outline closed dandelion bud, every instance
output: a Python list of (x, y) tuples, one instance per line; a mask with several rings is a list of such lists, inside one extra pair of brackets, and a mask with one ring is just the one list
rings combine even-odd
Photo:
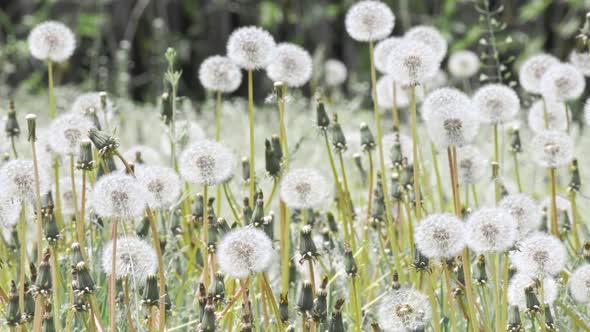
[(172, 114), (173, 110), (172, 106), (171, 99), (168, 92), (164, 92), (160, 97), (161, 105), (161, 116), (164, 121), (165, 124), (168, 125), (171, 123), (172, 119)]
[(513, 129), (510, 133), (510, 148), (513, 153), (520, 153), (522, 152), (522, 148), (520, 135), (518, 129)]
[(264, 217), (263, 220), (263, 229), (264, 231), (271, 240), (274, 240), (274, 226), (273, 228), (274, 222), (274, 213), (271, 212), (269, 215)]
[(398, 172), (394, 172), (391, 176), (391, 197), (397, 202), (401, 202), (403, 201), (404, 187), (401, 182), (400, 179), (400, 175)]
[(375, 146), (376, 146), (374, 137), (367, 124), (363, 122), (360, 126), (361, 144), (362, 149), (365, 151), (370, 151), (374, 150)]
[(217, 224), (213, 221), (213, 217), (209, 216), (207, 221), (209, 226), (208, 229), (208, 241), (207, 246), (208, 252), (213, 253), (216, 251), (216, 244), (218, 240), (219, 236), (217, 229)]
[(106, 132), (98, 130), (95, 128), (91, 128), (89, 131), (88, 136), (90, 140), (98, 151), (101, 157), (107, 156), (111, 156), (116, 151), (119, 146), (118, 140), (112, 135)]
[(315, 244), (312, 238), (312, 227), (309, 225), (304, 225), (301, 231), (300, 253), (301, 257), (300, 262), (313, 259), (319, 256), (319, 252), (318, 252)]
[(41, 211), (42, 215), (53, 213), (54, 205), (54, 203), (52, 193), (50, 189), (49, 191), (48, 191), (41, 195)]
[(43, 259), (39, 266), (39, 270), (36, 279), (35, 283), (34, 288), (35, 293), (47, 297), (51, 293), (52, 287), (51, 274), (49, 260), (51, 254), (48, 248), (45, 252)]
[(146, 283), (143, 294), (142, 299), (142, 304), (149, 307), (152, 306), (157, 306), (159, 303), (159, 295), (158, 280), (157, 275), (152, 274), (147, 276)]
[(313, 309), (313, 291), (311, 283), (308, 281), (304, 281), (300, 297), (297, 305), (297, 309), (303, 314)]
[(343, 332), (347, 331), (344, 327), (343, 321), (342, 318), (342, 308), (344, 304), (344, 299), (340, 298), (336, 302), (329, 325), (328, 332)]
[(330, 231), (333, 233), (338, 233), (339, 230), (337, 225), (336, 220), (333, 213), (331, 212), (327, 212), (326, 215), (326, 217)]
[(464, 268), (462, 262), (456, 266), (453, 270), (457, 283), (459, 286), (455, 288), (453, 292), (455, 296), (462, 294), (463, 294), (463, 285), (465, 285), (464, 272)]
[(328, 281), (327, 275), (322, 279), (322, 283), (318, 291), (314, 300), (313, 307), (311, 313), (311, 315), (315, 322), (324, 322), (327, 317), (327, 293), (326, 289)]
[(475, 272), (473, 276), (475, 282), (482, 285), (486, 284), (488, 280), (488, 278), (486, 270), (486, 262), (485, 257), (484, 255), (480, 255), (477, 260), (475, 268)]
[(107, 175), (116, 171), (117, 169), (113, 156), (104, 156), (102, 157), (103, 163), (100, 163), (97, 172), (97, 179), (99, 179), (106, 175)]
[(556, 328), (555, 324), (551, 311), (550, 306), (546, 305), (545, 307), (544, 305), (545, 324), (546, 328), (550, 331), (557, 331)]
[(400, 137), (398, 133), (395, 133), (393, 143), (389, 152), (391, 161), (393, 166), (397, 168), (401, 166), (402, 165), (402, 161), (404, 157), (402, 152), (402, 148), (400, 140)]
[(193, 211), (192, 215), (195, 221), (196, 219), (197, 223), (201, 223), (203, 222), (204, 208), (205, 208), (203, 195), (200, 193), (198, 193), (195, 198), (195, 200), (193, 206)]
[(11, 138), (20, 136), (20, 129), (16, 115), (16, 111), (15, 109), (14, 102), (10, 101), (9, 105), (9, 109), (7, 114), (7, 118), (5, 121), (5, 131), (7, 136)]
[(36, 118), (37, 118), (35, 114), (27, 114), (25, 118), (27, 120), (28, 134), (28, 141), (33, 141), (33, 142), (37, 140), (36, 131)]
[(281, 167), (280, 163), (280, 159), (274, 151), (272, 145), (271, 141), (267, 139), (265, 141), (265, 168), (267, 173), (272, 177), (278, 177), (280, 174)]
[(425, 271), (429, 269), (429, 258), (423, 255), (418, 249), (414, 249), (413, 260), (412, 264), (411, 264), (416, 270), (421, 271)]
[(324, 102), (320, 101), (319, 101), (317, 106), (316, 109), (316, 123), (317, 127), (324, 131), (327, 131), (330, 126), (330, 119), (325, 108)]
[(283, 152), (279, 136), (275, 134), (271, 136), (271, 142), (272, 150), (278, 160), (281, 161), (283, 157)]
[(207, 300), (207, 293), (205, 287), (205, 286), (202, 282), (200, 283), (199, 284), (198, 296), (199, 310), (199, 316), (200, 320), (202, 320), (204, 316), (205, 308)]
[(384, 199), (380, 191), (376, 189), (374, 191), (372, 207), (371, 208), (371, 223), (376, 226), (377, 225), (383, 222), (384, 218), (385, 210)]
[(334, 113), (333, 118), (333, 122), (331, 126), (331, 135), (332, 145), (334, 146), (335, 150), (341, 152), (341, 151), (345, 151), (347, 148), (347, 144), (345, 136), (342, 129), (340, 125), (337, 121), (337, 115), (338, 114)]
[(508, 310), (508, 322), (507, 331), (510, 332), (519, 332), (523, 330), (523, 328), (520, 316), (520, 311), (518, 306), (512, 305)]
[(412, 191), (411, 189), (413, 185), (413, 167), (411, 167), (408, 163), (406, 158), (404, 157), (401, 164), (401, 168), (399, 172), (399, 181), (400, 185), (404, 188), (407, 188), (410, 192), (411, 195)]
[(358, 272), (358, 270), (354, 257), (352, 250), (350, 248), (346, 248), (344, 254), (344, 263), (345, 271), (348, 276), (353, 278), (357, 276)]
[(32, 293), (29, 288), (29, 283), (25, 281), (25, 285), (24, 292), (25, 292), (24, 299), (24, 311), (21, 318), (23, 322), (27, 322), (31, 321), (34, 316), (35, 308), (35, 300)]
[(216, 323), (215, 311), (215, 307), (212, 295), (210, 295), (207, 299), (205, 307), (203, 316), (201, 320), (200, 329), (199, 331), (206, 332), (215, 332), (216, 328), (215, 321)]
[(19, 306), (19, 297), (17, 288), (15, 283), (13, 279), (10, 287), (8, 305), (7, 303), (5, 321), (7, 325), (13, 327), (19, 325), (21, 321), (21, 316)]
[(90, 140), (84, 140), (80, 142), (80, 146), (78, 158), (77, 163), (77, 169), (83, 170), (85, 171), (89, 171), (93, 169), (95, 165), (94, 157), (92, 151), (92, 146)]
[(78, 288), (74, 290), (82, 295), (86, 294), (90, 294), (94, 292), (95, 288), (95, 284), (92, 278), (85, 262), (84, 261), (77, 263), (76, 268), (78, 279)]
[(568, 212), (567, 210), (564, 210), (559, 212), (559, 214), (558, 223), (561, 229), (561, 233), (567, 233), (571, 228), (571, 224)]
[(224, 277), (221, 273), (217, 273), (214, 282), (212, 283), (211, 284), (209, 293), (213, 295), (213, 299), (215, 303), (223, 303), (223, 302), (225, 298), (225, 290)]
[(246, 196), (243, 201), (242, 214), (245, 226), (250, 224), (253, 213), (253, 211), (250, 205), (248, 196), (247, 198)]
[(84, 261), (83, 255), (82, 254), (80, 245), (78, 242), (74, 242), (71, 246), (71, 257), (72, 265), (76, 266), (79, 263)]
[(526, 307), (526, 311), (529, 312), (538, 312), (540, 308), (540, 304), (538, 299), (532, 286), (527, 286), (524, 291), (525, 293)]
[(401, 285), (399, 281), (399, 275), (397, 271), (394, 271), (392, 278), (391, 289), (395, 291), (395, 290), (399, 290), (401, 287)]
[(282, 322), (286, 322), (289, 321), (289, 315), (288, 298), (286, 295), (281, 293), (279, 297), (279, 312)]
[(252, 214), (251, 221), (254, 227), (260, 227), (263, 225), (264, 211), (264, 200), (263, 200), (261, 192), (257, 195), (257, 196)]
[(571, 176), (569, 184), (569, 190), (578, 192), (580, 190), (581, 186), (581, 179), (577, 159), (573, 159), (570, 168), (570, 176)]
[(242, 177), (245, 182), (248, 182), (250, 178), (249, 169), (250, 162), (249, 162), (248, 158), (244, 157), (243, 159), (242, 157), (241, 167), (242, 165)]
[[(141, 220), (140, 224), (137, 227), (136, 231), (136, 235), (141, 238), (145, 238), (148, 234), (149, 230), (149, 220), (147, 217), (143, 217)], [(172, 217), (174, 224), (174, 217)]]
[(60, 232), (56, 220), (56, 219), (54, 214), (52, 210), (51, 212), (42, 216), (44, 232), (45, 239), (47, 240), (50, 245), (56, 245), (56, 244), (60, 237)]
[(42, 332), (56, 332), (54, 320), (54, 316), (51, 311), (52, 311), (52, 309), (51, 304), (46, 304), (43, 316), (42, 327)]
[(78, 274), (76, 267), (72, 266), (71, 270), (72, 280), (71, 286), (74, 291), (73, 294), (72, 305), (71, 309), (75, 312), (83, 312), (89, 310), (89, 305), (84, 296), (84, 295), (78, 292), (79, 287)]

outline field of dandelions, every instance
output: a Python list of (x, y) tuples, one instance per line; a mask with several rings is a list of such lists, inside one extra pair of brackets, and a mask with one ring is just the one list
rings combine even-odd
[[(28, 33), (28, 49), (39, 71), (46, 77), (47, 89), (34, 94), (18, 88), (1, 100), (1, 125), (6, 134), (0, 141), (0, 307), (2, 331), (330, 331), (436, 331), (590, 331), (590, 242), (588, 197), (585, 192), (588, 171), (590, 104), (585, 103), (586, 76), (590, 76), (590, 15), (571, 43), (577, 45), (565, 59), (546, 53), (533, 54), (517, 64), (501, 62), (494, 33), (505, 28), (488, 7), (474, 7), (489, 24), (489, 34), (480, 41), (487, 51), (449, 50), (448, 41), (434, 26), (414, 26), (402, 35), (391, 36), (396, 14), (383, 2), (367, 0), (354, 3), (345, 14), (345, 29), (359, 53), (366, 54), (371, 71), (345, 90), (342, 86), (355, 71), (337, 59), (327, 59), (317, 74), (310, 53), (298, 45), (279, 41), (261, 27), (247, 26), (234, 30), (227, 41), (227, 54), (212, 55), (200, 64), (198, 89), (209, 91), (199, 114), (192, 111), (192, 102), (178, 93), (179, 78), (190, 74), (178, 71), (175, 44), (161, 55), (168, 69), (160, 74), (165, 86), (156, 104), (138, 105), (107, 90), (97, 92), (54, 85), (55, 67), (67, 62), (76, 48), (76, 31), (57, 21), (41, 22)], [(254, 103), (254, 71), (263, 71), (270, 82), (267, 101)], [(240, 85), (247, 86), (247, 99), (231, 95)], [(311, 98), (302, 91), (314, 76)], [(516, 77), (508, 75), (507, 66), (515, 66)]]

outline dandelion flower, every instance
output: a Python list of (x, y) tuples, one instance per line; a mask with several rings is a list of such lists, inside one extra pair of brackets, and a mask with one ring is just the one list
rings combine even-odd
[(228, 58), (223, 56), (211, 56), (204, 60), (200, 65), (198, 73), (199, 79), (202, 86), (209, 90), (217, 92), (230, 93), (236, 90), (240, 86), (242, 79), (242, 74), (239, 67)]
[[(75, 216), (74, 215), (76, 211), (73, 201), (74, 197), (72, 189), (71, 177), (61, 179), (59, 182), (60, 186), (61, 206), (63, 215)], [(82, 181), (80, 177), (75, 177), (76, 202), (78, 209), (81, 207), (82, 197)], [(87, 183), (86, 188), (86, 209), (91, 208), (88, 198), (91, 192), (91, 188)]]
[(481, 122), (496, 124), (505, 122), (513, 119), (520, 109), (520, 101), (515, 91), (507, 86), (499, 84), (489, 84), (482, 87), (474, 94), (473, 99), (475, 105), (480, 115)]
[(542, 220), (542, 214), (538, 203), (533, 198), (526, 194), (519, 193), (515, 193), (506, 196), (500, 201), (499, 206), (502, 208), (507, 210), (517, 222), (518, 226), (519, 239), (523, 238), (532, 232), (538, 229)]
[(272, 81), (277, 82), (282, 82), (291, 87), (300, 87), (307, 83), (311, 77), (313, 64), (311, 57), (307, 51), (301, 47), (297, 45), (289, 43), (280, 43), (275, 49), (275, 53), (271, 62), (266, 68), (267, 74)]
[(256, 228), (250, 227), (247, 227), (233, 230), (222, 237), (217, 248), (217, 256), (220, 270), (226, 275), (235, 278), (243, 278), (255, 273), (266, 271), (272, 260), (274, 253), (271, 240), (264, 232)]
[(466, 224), (466, 233), (467, 243), (470, 248), (479, 253), (494, 252), (502, 252), (507, 250), (513, 245), (517, 238), (518, 232), (518, 225), (516, 221), (508, 211), (502, 208), (488, 207), (484, 207), (473, 212), (469, 217)]
[(590, 76), (590, 53), (586, 52), (581, 53), (574, 50), (570, 55), (569, 57), (569, 61), (577, 68), (581, 71), (584, 76)]
[(49, 128), (49, 143), (53, 151), (61, 155), (69, 156), (78, 155), (80, 143), (83, 139), (88, 139), (88, 133), (90, 129), (94, 127), (93, 123), (83, 115), (75, 113), (68, 113), (60, 116), (54, 120)]
[(348, 11), (345, 18), (345, 26), (348, 33), (353, 39), (363, 42), (376, 41), (383, 39), (389, 35), (393, 29), (395, 21), (395, 17), (389, 6), (382, 2), (371, 0), (366, 0), (355, 3)]
[[(527, 308), (526, 297), (525, 290), (530, 287), (534, 288), (538, 286), (537, 282), (530, 276), (524, 273), (518, 273), (510, 279), (507, 292), (509, 304), (517, 306), (522, 310), (526, 310)], [(543, 282), (543, 296), (544, 303), (550, 305), (557, 299), (558, 291), (557, 283), (553, 277), (544, 277)], [(541, 302), (539, 289), (537, 291), (537, 297)]]
[(463, 223), (454, 215), (447, 213), (435, 213), (428, 216), (418, 223), (414, 235), (416, 246), (420, 252), (425, 256), (432, 259), (437, 259), (451, 258), (460, 254), (465, 246), (465, 233)]
[(573, 140), (566, 134), (561, 132), (545, 130), (545, 131), (540, 132), (533, 138), (531, 146), (531, 151), (533, 159), (536, 163), (543, 167), (550, 168), (555, 168), (566, 165), (573, 159)]
[[(117, 244), (115, 260), (116, 274), (117, 278), (129, 278), (132, 286), (134, 281), (140, 284), (144, 284), (148, 275), (152, 275), (156, 273), (158, 265), (157, 256), (155, 250), (146, 242), (134, 236), (126, 236), (117, 238)], [(104, 247), (102, 255), (102, 268), (107, 275), (112, 275), (113, 241), (109, 241)]]
[(418, 85), (435, 76), (439, 68), (440, 64), (439, 60), (434, 52), (432, 48), (419, 41), (409, 40), (403, 39), (391, 52), (388, 60), (389, 68), (388, 72), (394, 76), (399, 83), (406, 85)]
[(256, 70), (266, 67), (272, 59), (276, 45), (272, 36), (265, 30), (261, 28), (253, 26), (239, 28), (233, 31), (228, 40), (227, 47), (227, 53), (230, 59), (241, 68), (248, 70)]
[(430, 47), (433, 51), (436, 57), (439, 62), (445, 57), (448, 47), (446, 39), (442, 35), (439, 30), (433, 27), (427, 26), (415, 26), (409, 30), (405, 33), (404, 38), (409, 40), (418, 41)]
[(541, 79), (547, 70), (554, 65), (559, 64), (559, 60), (553, 56), (548, 54), (539, 54), (526, 59), (520, 68), (519, 73), (519, 81), (522, 87), (527, 91), (536, 94), (541, 94), (540, 85)]
[(305, 168), (291, 169), (285, 176), (281, 182), (280, 187), (280, 196), (288, 207), (297, 209), (312, 208), (320, 206), (329, 198), (330, 194), (329, 185), (325, 179), (320, 173), (313, 169)]
[(32, 56), (39, 60), (44, 61), (62, 62), (68, 59), (73, 53), (76, 46), (76, 43), (74, 35), (70, 29), (62, 23), (54, 21), (46, 21), (35, 26), (28, 36), (28, 44), (29, 50)]
[(568, 285), (571, 294), (574, 299), (578, 302), (582, 303), (586, 303), (590, 302), (590, 264), (586, 264), (580, 267), (579, 267), (571, 274)]
[(461, 50), (453, 53), (450, 57), (448, 63), (448, 68), (450, 73), (454, 76), (458, 78), (466, 79), (471, 77), (475, 75), (479, 70), (480, 66), (480, 62), (478, 56), (474, 52), (467, 50)]
[[(9, 193), (9, 195), (15, 195), (18, 199), (23, 200), (34, 201), (35, 197), (35, 174), (33, 161), (27, 160), (15, 159), (4, 164), (0, 169), (0, 187), (5, 193)], [(39, 168), (38, 170), (40, 186), (40, 191), (45, 192), (49, 187), (51, 183), (50, 175), (45, 168)]]
[(400, 43), (403, 39), (399, 37), (390, 37), (383, 40), (376, 44), (374, 51), (374, 60), (375, 68), (382, 73), (386, 74), (388, 73), (389, 65), (388, 60), (392, 50)]
[(328, 59), (324, 64), (324, 74), (326, 85), (331, 87), (338, 86), (342, 84), (346, 81), (348, 73), (346, 66), (340, 60), (334, 59)]
[(547, 101), (560, 102), (575, 100), (581, 96), (585, 88), (585, 78), (578, 68), (573, 65), (567, 64), (558, 64), (549, 68), (546, 73), (542, 76), (540, 84), (540, 92)]
[(431, 319), (431, 307), (427, 296), (420, 292), (411, 288), (402, 288), (402, 289), (391, 291), (381, 300), (377, 310), (377, 314), (379, 326), (384, 331), (418, 331), (424, 329)]
[(421, 107), (421, 115), (424, 120), (428, 121), (430, 115), (439, 112), (444, 109), (454, 109), (457, 105), (464, 104), (470, 106), (472, 112), (474, 113), (473, 104), (468, 96), (460, 90), (453, 88), (443, 87), (432, 91), (427, 95)]
[(177, 174), (171, 169), (167, 167), (155, 166), (145, 166), (137, 165), (135, 171), (137, 177), (137, 181), (146, 189), (149, 194), (147, 200), (150, 207), (155, 208), (168, 208), (174, 203), (175, 203), (181, 190), (181, 181)]
[(234, 158), (232, 154), (226, 147), (219, 143), (208, 140), (201, 140), (187, 147), (181, 154), (179, 162), (179, 170), (182, 177), (189, 182), (209, 186), (223, 183), (231, 178), (234, 166)]
[(564, 131), (567, 129), (566, 108), (566, 104), (559, 102), (548, 102), (544, 103), (542, 100), (538, 100), (530, 107), (528, 115), (528, 124), (531, 130), (537, 133), (546, 130), (546, 129), (560, 131)]
[(472, 145), (468, 145), (462, 147), (457, 150), (458, 159), (457, 162), (459, 183), (464, 184), (474, 184), (480, 181), (486, 173), (487, 167), (487, 160), (477, 147)]
[(119, 173), (112, 173), (103, 176), (95, 183), (90, 200), (96, 214), (102, 217), (130, 220), (142, 217), (146, 206), (146, 201), (148, 194), (142, 185), (136, 179), (131, 176)]
[(566, 254), (566, 250), (562, 242), (557, 238), (553, 236), (541, 233), (535, 233), (518, 243), (519, 250), (512, 253), (510, 257), (512, 262), (519, 271), (533, 275), (557, 275), (565, 266), (567, 258)]

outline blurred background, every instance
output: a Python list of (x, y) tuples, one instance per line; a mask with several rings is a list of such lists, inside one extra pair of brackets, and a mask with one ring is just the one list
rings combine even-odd
[[(197, 71), (202, 59), (215, 54), (225, 54), (225, 44), (229, 35), (235, 28), (246, 25), (259, 25), (270, 31), (277, 42), (288, 41), (300, 44), (309, 50), (318, 66), (327, 58), (338, 58), (346, 64), (351, 74), (350, 81), (361, 79), (366, 81), (368, 74), (368, 49), (349, 38), (344, 28), (344, 15), (353, 0), (127, 0), (2, 0), (0, 4), (0, 68), (1, 96), (7, 96), (15, 89), (25, 89), (30, 93), (39, 92), (46, 87), (45, 67), (30, 57), (25, 39), (33, 26), (45, 20), (60, 20), (75, 31), (78, 44), (74, 56), (66, 63), (59, 65), (55, 74), (59, 85), (72, 84), (87, 90), (105, 90), (116, 97), (129, 98), (139, 102), (155, 102), (164, 89), (163, 74), (166, 69), (165, 52), (169, 46), (177, 49), (182, 75), (179, 94), (195, 100), (203, 100), (206, 94), (198, 82)], [(434, 25), (445, 34), (450, 44), (450, 51), (467, 48), (482, 54), (488, 46), (485, 39), (490, 34), (488, 13), (497, 14), (491, 17), (506, 29), (497, 29), (495, 37), (499, 51), (500, 63), (506, 64), (508, 76), (519, 60), (539, 51), (547, 51), (564, 60), (574, 46), (574, 38), (583, 24), (586, 11), (590, 9), (590, 0), (532, 0), (488, 1), (489, 12), (478, 11), (473, 0), (383, 0), (393, 9), (396, 16), (394, 35), (400, 35), (410, 27), (419, 24)], [(271, 83), (262, 71), (255, 75), (257, 98), (261, 101), (270, 91)], [(236, 93), (245, 96), (245, 86)]]

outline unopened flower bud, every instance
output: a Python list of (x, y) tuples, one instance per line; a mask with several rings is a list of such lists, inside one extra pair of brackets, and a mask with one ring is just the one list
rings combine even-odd
[(27, 120), (28, 134), (28, 140), (29, 142), (38, 140), (37, 139), (36, 132), (36, 118), (37, 118), (35, 114), (27, 114), (25, 118)]

